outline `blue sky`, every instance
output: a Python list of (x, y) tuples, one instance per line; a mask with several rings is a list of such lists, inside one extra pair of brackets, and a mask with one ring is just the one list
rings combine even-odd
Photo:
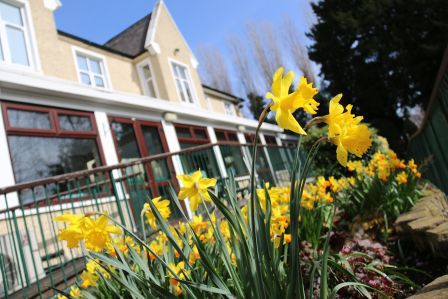
[[(242, 35), (246, 24), (250, 22), (260, 23), (271, 22), (281, 33), (281, 23), (283, 18), (288, 15), (304, 33), (308, 28), (311, 14), (311, 9), (307, 0), (223, 0), (219, 1), (213, 0), (164, 0), (167, 6), (180, 29), (193, 51), (202, 45), (211, 45), (219, 48), (223, 53), (226, 60), (230, 62), (227, 52), (226, 39), (230, 34)], [(101, 44), (133, 23), (150, 12), (154, 6), (155, 0), (129, 0), (125, 1), (111, 0), (61, 0), (62, 6), (55, 14), (58, 29)]]

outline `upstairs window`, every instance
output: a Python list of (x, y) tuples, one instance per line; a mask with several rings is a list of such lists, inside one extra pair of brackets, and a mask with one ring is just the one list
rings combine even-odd
[(234, 116), (236, 115), (235, 110), (235, 108), (233, 104), (229, 102), (224, 102), (224, 106), (225, 114), (230, 116)]
[(138, 65), (139, 77), (140, 75), (140, 77), (144, 92), (147, 96), (156, 98), (157, 96), (155, 80), (153, 72), (150, 63), (147, 61), (145, 61)]
[(0, 1), (0, 59), (4, 62), (17, 65), (30, 66), (29, 50), (26, 28), (24, 20), (24, 14), (23, 7), (16, 5), (11, 2)]
[(107, 88), (106, 78), (106, 74), (103, 59), (98, 57), (94, 57), (80, 52), (76, 52), (76, 60), (79, 77), (80, 82), (84, 84), (96, 87), (103, 88)]
[(187, 68), (184, 66), (174, 62), (172, 62), (172, 67), (176, 84), (176, 86), (179, 96), (183, 102), (191, 104), (194, 104), (195, 102), (193, 94), (192, 84), (190, 76)]

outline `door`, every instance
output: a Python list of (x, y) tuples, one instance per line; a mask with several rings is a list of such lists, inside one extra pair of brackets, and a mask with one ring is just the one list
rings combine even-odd
[[(111, 117), (110, 124), (118, 154), (120, 163), (124, 163), (134, 161), (141, 158), (169, 152), (161, 124), (154, 122), (126, 119), (127, 118)], [(152, 198), (160, 196), (165, 198), (169, 198), (169, 188), (170, 184), (177, 189), (177, 182), (171, 157), (164, 157), (159, 159), (143, 162), (124, 169), (122, 174), (125, 178), (127, 191), (130, 195), (131, 203), (136, 222), (139, 222), (141, 210), (145, 202), (149, 201), (148, 194)], [(173, 215), (177, 215), (176, 210), (172, 204)]]

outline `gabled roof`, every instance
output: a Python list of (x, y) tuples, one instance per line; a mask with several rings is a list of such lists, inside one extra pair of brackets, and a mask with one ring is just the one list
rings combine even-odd
[(106, 47), (112, 49), (118, 52), (123, 53), (132, 57), (136, 57), (145, 51), (145, 45), (146, 37), (149, 25), (151, 18), (151, 13), (150, 13), (121, 32), (109, 40), (103, 45)]

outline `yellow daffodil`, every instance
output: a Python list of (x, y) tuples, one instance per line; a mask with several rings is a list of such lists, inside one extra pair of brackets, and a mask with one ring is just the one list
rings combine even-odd
[(330, 141), (337, 146), (336, 153), (337, 151), (337, 161), (343, 166), (347, 166), (348, 153), (351, 153), (361, 158), (371, 145), (372, 141), (370, 136), (372, 136), (368, 128), (365, 124), (360, 124), (362, 117), (351, 114), (352, 107), (351, 105), (347, 105), (345, 113), (343, 107), (339, 102), (343, 95), (339, 94), (330, 101), (329, 110), (329, 114), (323, 118), (328, 125), (328, 136)]
[(288, 93), (294, 78), (294, 73), (290, 70), (283, 78), (283, 67), (281, 67), (274, 73), (271, 89), (273, 91), (266, 94), (266, 98), (272, 99), (273, 103), (270, 109), (276, 113), (276, 121), (280, 127), (294, 132), (298, 134), (306, 135), (306, 133), (294, 117), (293, 114), (297, 109), (302, 108), (308, 113), (315, 114), (319, 103), (314, 100), (313, 96), (317, 94), (317, 89), (312, 87), (312, 83), (307, 83), (306, 78), (301, 77), (299, 84), (296, 91)]
[(75, 299), (79, 299), (83, 297), (82, 296), (80, 289), (76, 286), (71, 286), (70, 291), (70, 296)]
[(110, 248), (111, 242), (112, 240), (110, 234), (121, 234), (121, 230), (119, 227), (109, 224), (109, 219), (104, 214), (96, 219), (93, 219), (84, 215), (78, 215), (70, 213), (63, 213), (65, 214), (55, 217), (54, 220), (57, 221), (67, 222), (70, 224), (65, 228), (61, 229), (58, 239), (67, 241), (67, 246), (70, 248), (74, 248), (78, 247), (80, 241), (84, 240), (87, 249), (98, 252)]
[(87, 249), (92, 251), (99, 252), (107, 248), (112, 241), (111, 234), (121, 234), (122, 232), (120, 228), (114, 225), (109, 224), (109, 219), (104, 214), (96, 219), (94, 219), (87, 217), (85, 219), (85, 225), (84, 232), (85, 244)]
[[(178, 296), (182, 293), (182, 290), (177, 279), (185, 280), (184, 279), (186, 278), (184, 274), (189, 272), (185, 270), (185, 262), (182, 261), (177, 264), (171, 263), (168, 264), (168, 266), (171, 271), (167, 270), (167, 274), (170, 279), (170, 283), (174, 288), (175, 291)], [(175, 275), (173, 273), (174, 271)]]
[(198, 260), (200, 259), (200, 255), (197, 247), (196, 245), (192, 247), (192, 250), (189, 256), (189, 263), (192, 265)]
[(179, 199), (182, 200), (188, 198), (190, 202), (190, 207), (193, 212), (197, 210), (202, 197), (206, 201), (212, 201), (208, 192), (208, 188), (216, 186), (217, 180), (214, 178), (202, 178), (202, 174), (200, 170), (199, 170), (190, 175), (178, 175), (177, 178), (181, 181), (182, 187), (178, 195)]
[(62, 228), (58, 237), (59, 240), (63, 240), (67, 241), (67, 246), (70, 248), (75, 248), (79, 246), (79, 241), (83, 240), (84, 236), (83, 231), (84, 221), (86, 217), (82, 214), (74, 214), (69, 212), (55, 217), (54, 220), (58, 222), (66, 222), (69, 224), (66, 228)]
[(404, 172), (400, 172), (396, 177), (397, 182), (400, 184), (406, 184), (408, 180), (408, 177), (406, 173)]
[(98, 271), (99, 272), (107, 279), (110, 278), (110, 274), (99, 264), (99, 260), (98, 259), (92, 260), (91, 258), (86, 264), (86, 269), (89, 273), (97, 275)]
[(97, 282), (99, 278), (98, 275), (92, 273), (87, 271), (83, 271), (81, 275), (81, 281), (82, 279), (81, 286), (81, 287), (85, 289), (91, 287), (93, 287), (97, 286)]
[[(152, 200), (152, 201), (160, 214), (164, 220), (168, 219), (171, 213), (170, 207), (170, 201), (165, 199), (162, 200), (161, 197), (157, 197), (153, 199)], [(147, 219), (147, 222), (154, 230), (157, 229), (156, 218), (151, 209), (149, 203), (145, 203), (144, 205), (145, 215)]]
[[(71, 298), (76, 299), (81, 299), (82, 297), (82, 295), (80, 289), (76, 286), (71, 286), (70, 291), (69, 293)], [(57, 299), (68, 299), (65, 295), (59, 294), (58, 293)]]

